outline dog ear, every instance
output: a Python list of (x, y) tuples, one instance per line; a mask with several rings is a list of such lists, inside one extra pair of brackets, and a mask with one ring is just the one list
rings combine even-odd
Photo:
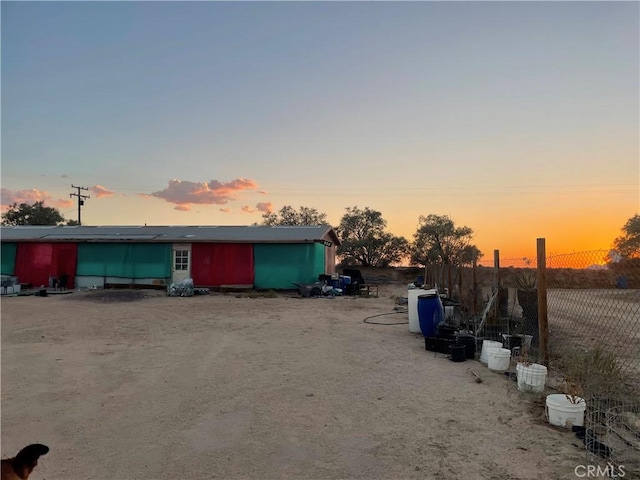
[(45, 445), (41, 444), (30, 444), (22, 449), (15, 457), (17, 463), (25, 465), (31, 464), (35, 461), (37, 461), (39, 457), (48, 453), (49, 451), (49, 447)]

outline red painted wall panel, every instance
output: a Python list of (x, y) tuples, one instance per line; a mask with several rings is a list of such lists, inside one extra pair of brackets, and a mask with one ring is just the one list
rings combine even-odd
[(42, 285), (48, 286), (50, 276), (59, 276), (64, 273), (68, 275), (67, 288), (74, 288), (77, 259), (77, 247), (75, 243), (20, 243), (17, 248), (16, 257), (15, 274), (18, 278), (20, 283), (31, 283), (35, 288)]
[(253, 284), (254, 272), (253, 249), (252, 244), (192, 243), (191, 273), (195, 286), (216, 286), (234, 284)]

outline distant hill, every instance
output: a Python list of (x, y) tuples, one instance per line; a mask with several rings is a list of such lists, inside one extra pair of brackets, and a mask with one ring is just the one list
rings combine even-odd
[(608, 266), (606, 265), (598, 264), (594, 264), (587, 267), (585, 268), (588, 270), (607, 270), (608, 268)]

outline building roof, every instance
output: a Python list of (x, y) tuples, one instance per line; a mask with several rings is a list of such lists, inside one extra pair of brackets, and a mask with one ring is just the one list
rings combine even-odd
[(199, 242), (222, 243), (309, 243), (328, 241), (336, 245), (341, 244), (332, 226), (321, 226), (4, 226), (0, 227), (0, 240), (4, 242), (116, 242), (120, 241), (133, 242), (180, 242), (184, 243)]

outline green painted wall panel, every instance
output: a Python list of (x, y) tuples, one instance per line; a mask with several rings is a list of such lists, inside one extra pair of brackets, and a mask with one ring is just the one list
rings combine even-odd
[(78, 255), (77, 276), (104, 276), (128, 278), (169, 278), (171, 274), (172, 250), (171, 244), (151, 243), (136, 244), (132, 243), (80, 243), (78, 247)]
[(312, 244), (254, 244), (254, 266), (255, 270), (254, 281), (255, 288), (264, 289), (296, 289), (294, 282), (301, 283), (312, 283), (318, 281), (318, 275), (324, 273), (325, 253), (325, 246), (318, 243)]
[(2, 242), (1, 245), (0, 255), (1, 257), (1, 274), (6, 275), (13, 275), (15, 271), (15, 264), (17, 248), (17, 243), (6, 243)]

